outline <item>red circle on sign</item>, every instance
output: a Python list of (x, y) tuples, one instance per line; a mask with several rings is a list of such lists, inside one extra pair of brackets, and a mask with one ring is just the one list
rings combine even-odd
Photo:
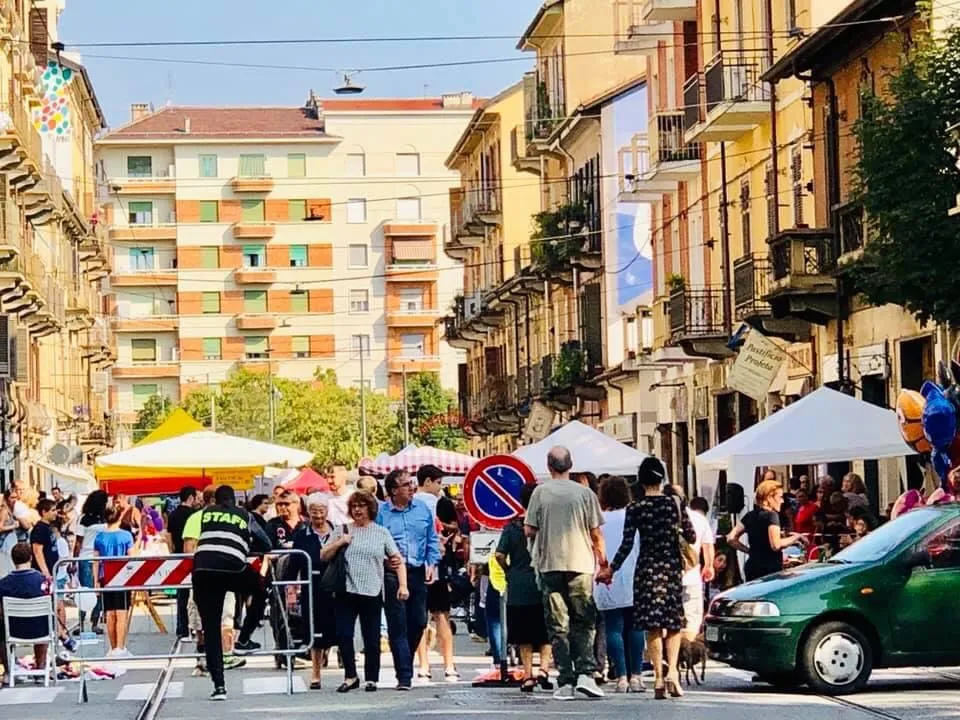
[[(510, 455), (495, 455), (482, 459), (472, 466), (464, 480), (464, 502), (470, 517), (481, 525), (491, 529), (501, 529), (521, 513), (522, 509), (519, 502), (519, 496), (514, 496), (508, 489), (499, 483), (491, 476), (489, 471), (499, 468), (505, 469), (524, 484), (534, 484), (536, 479), (532, 469), (524, 462), (518, 458)], [(501, 515), (493, 514), (491, 508), (482, 508), (477, 499), (479, 486), (486, 488), (486, 497), (496, 497), (500, 503), (514, 512)]]

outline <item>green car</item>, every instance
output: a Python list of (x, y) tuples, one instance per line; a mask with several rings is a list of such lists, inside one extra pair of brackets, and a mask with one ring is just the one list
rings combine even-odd
[(752, 671), (762, 680), (783, 688), (806, 684), (819, 693), (833, 695), (850, 694), (863, 688), (874, 668), (914, 666), (954, 666), (960, 664), (960, 626), (955, 617), (960, 604), (960, 504), (918, 509), (887, 523), (824, 563), (811, 563), (733, 588), (713, 599), (706, 619), (705, 638), (710, 657), (741, 669)]

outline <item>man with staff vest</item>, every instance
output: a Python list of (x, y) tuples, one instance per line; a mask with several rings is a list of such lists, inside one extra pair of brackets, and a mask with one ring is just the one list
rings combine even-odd
[(252, 599), (234, 648), (236, 655), (249, 654), (261, 646), (250, 639), (263, 617), (267, 594), (262, 576), (247, 562), (251, 552), (270, 552), (271, 544), (266, 534), (247, 512), (237, 506), (234, 489), (223, 484), (215, 490), (215, 504), (202, 510), (200, 535), (194, 556), (192, 578), (194, 597), (199, 613), (205, 639), (205, 649), (207, 668), (214, 685), (211, 700), (225, 700), (227, 696), (224, 679), (223, 652), (220, 627), (224, 601), (227, 593), (233, 592)]

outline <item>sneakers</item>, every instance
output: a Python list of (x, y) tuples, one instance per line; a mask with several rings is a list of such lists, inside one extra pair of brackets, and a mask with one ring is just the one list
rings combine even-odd
[(234, 644), (234, 652), (238, 655), (243, 655), (250, 654), (262, 648), (261, 645), (253, 640), (248, 640), (244, 641), (239, 639)]
[(455, 668), (450, 670), (445, 671), (444, 680), (449, 683), (455, 683), (461, 680), (461, 675)]
[(646, 691), (646, 688), (643, 681), (642, 677), (638, 676), (631, 676), (629, 683), (629, 693), (642, 693)]
[(227, 701), (227, 692), (225, 687), (220, 686), (214, 689), (210, 696), (210, 701)]
[(63, 639), (62, 638), (61, 643), (64, 649), (71, 653), (76, 653), (77, 643), (72, 637), (67, 637)]
[(405, 682), (399, 682), (396, 687), (396, 691), (402, 691), (406, 692), (411, 690), (411, 685), (409, 681)]
[(593, 677), (585, 675), (579, 675), (576, 686), (576, 692), (581, 694), (590, 698), (602, 698), (605, 694), (603, 690), (597, 685), (596, 681)]
[(553, 699), (561, 701), (576, 700), (576, 688), (572, 685), (560, 685), (557, 690), (553, 694)]
[(247, 664), (247, 660), (231, 655), (224, 656), (223, 664), (224, 670), (228, 670), (237, 669), (243, 667)]
[(626, 694), (629, 690), (629, 685), (627, 677), (624, 676), (617, 679), (615, 690), (616, 694)]

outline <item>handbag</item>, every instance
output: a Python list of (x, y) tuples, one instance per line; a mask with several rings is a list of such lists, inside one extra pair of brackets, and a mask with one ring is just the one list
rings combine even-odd
[(673, 497), (678, 513), (676, 526), (677, 536), (684, 573), (688, 572), (699, 565), (699, 559), (698, 554), (694, 547), (687, 541), (683, 533), (682, 520), (683, 506), (678, 496)]
[[(321, 577), (319, 586), (321, 591), (326, 593), (333, 594), (341, 593), (345, 592), (346, 586), (346, 578), (347, 568), (345, 556), (347, 546), (345, 545), (339, 548), (333, 557), (328, 563)], [(347, 527), (345, 524), (342, 528), (343, 535), (347, 533)]]

